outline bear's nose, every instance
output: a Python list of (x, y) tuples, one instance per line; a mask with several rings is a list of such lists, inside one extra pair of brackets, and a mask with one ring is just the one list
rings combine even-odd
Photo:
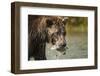
[(66, 43), (65, 43), (61, 46), (64, 47), (66, 46)]

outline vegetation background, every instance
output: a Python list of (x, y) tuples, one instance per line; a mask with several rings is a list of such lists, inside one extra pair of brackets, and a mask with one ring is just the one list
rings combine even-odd
[(66, 26), (67, 30), (67, 31), (72, 32), (87, 32), (88, 30), (87, 26), (88, 24), (88, 18), (86, 17), (68, 17), (67, 28)]

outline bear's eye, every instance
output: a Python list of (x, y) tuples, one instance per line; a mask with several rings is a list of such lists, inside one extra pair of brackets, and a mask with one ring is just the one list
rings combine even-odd
[(56, 41), (55, 42), (54, 37), (51, 41), (53, 45), (54, 45)]
[(53, 25), (53, 21), (48, 19), (46, 22), (47, 23), (47, 27), (51, 27)]

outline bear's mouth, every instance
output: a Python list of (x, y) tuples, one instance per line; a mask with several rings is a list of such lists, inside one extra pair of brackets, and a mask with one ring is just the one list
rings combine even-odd
[(63, 52), (61, 51), (67, 51), (65, 50), (69, 48), (66, 46), (67, 47), (62, 47), (55, 45), (54, 44), (51, 48), (51, 50), (55, 50), (59, 51)]
[[(49, 49), (53, 51), (57, 51), (57, 53), (59, 53), (61, 55), (66, 55), (66, 50), (68, 49), (67, 45), (66, 47), (61, 47), (56, 45), (52, 45), (47, 43), (46, 45), (47, 45), (46, 49)], [(58, 55), (57, 54), (57, 56), (58, 56)]]

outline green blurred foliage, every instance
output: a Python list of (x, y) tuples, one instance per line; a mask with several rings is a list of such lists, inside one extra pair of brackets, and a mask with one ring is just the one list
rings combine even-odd
[(68, 17), (68, 20), (66, 30), (70, 32), (87, 32), (88, 30), (88, 18), (86, 17)]

